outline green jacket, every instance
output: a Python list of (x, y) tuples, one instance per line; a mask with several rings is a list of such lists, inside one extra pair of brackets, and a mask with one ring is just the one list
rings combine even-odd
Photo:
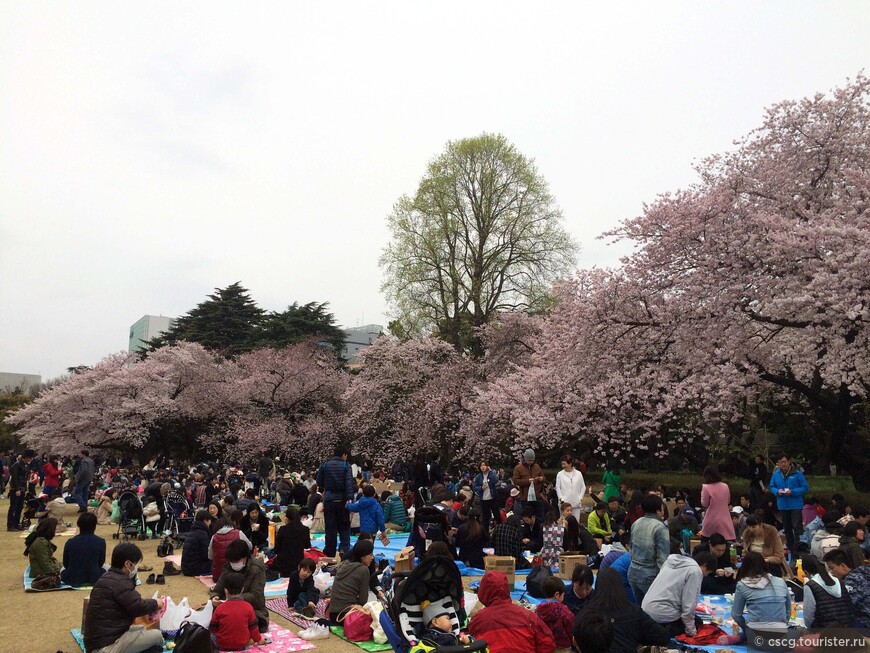
[(594, 537), (610, 538), (612, 534), (612, 530), (609, 516), (606, 511), (600, 519), (598, 515), (594, 510), (588, 516), (587, 528)]
[(54, 553), (57, 548), (53, 543), (43, 537), (38, 537), (30, 546), (29, 550), (30, 572), (31, 578), (35, 578), (41, 575), (49, 573), (59, 573), (61, 568), (59, 563), (54, 557)]

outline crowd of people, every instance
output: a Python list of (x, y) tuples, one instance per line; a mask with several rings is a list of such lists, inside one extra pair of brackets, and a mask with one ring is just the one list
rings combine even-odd
[[(514, 468), (494, 468), (485, 460), (469, 472), (442, 469), (438, 456), (397, 463), (389, 470), (351, 461), (341, 447), (315, 470), (282, 470), (280, 460), (264, 457), (248, 471), (233, 464), (174, 465), (159, 457), (141, 467), (113, 458), (37, 456), (31, 451), (3, 456), (3, 484), (10, 499), (8, 530), (18, 531), (25, 500), (36, 500), (43, 518), (24, 541), (33, 577), (56, 574), (71, 586), (95, 585), (91, 607), (102, 615), (84, 637), (87, 652), (141, 651), (158, 645), (130, 621), (162, 607), (139, 596), (134, 587), (143, 554), (133, 542), (116, 545), (106, 572), (106, 542), (95, 534), (97, 523), (119, 522), (119, 495), (131, 491), (141, 498), (146, 528), (140, 536), (160, 537), (171, 519), (168, 496), (181, 494), (188, 503), (190, 524), (184, 538), (180, 573), (193, 576), (210, 575), (216, 584), (209, 594), (216, 608), (213, 632), (225, 642), (263, 642), (269, 621), (264, 592), (267, 577), (288, 577), (288, 607), (311, 617), (321, 596), (313, 581), (315, 563), (304, 554), (311, 546), (311, 532), (325, 532), (324, 558), (337, 560), (327, 616), (335, 624), (350, 607), (364, 604), (371, 593), (384, 597), (384, 567), (375, 563), (373, 539), (408, 531), (411, 546), (419, 536), (412, 527), (417, 510), (434, 508), (444, 516), (443, 540), (416, 551), (423, 556), (440, 554), (474, 568), (484, 568), (487, 554), (513, 557), (517, 570), (537, 564), (552, 568), (564, 552), (583, 553), (589, 563), (577, 566), (568, 585), (557, 579), (542, 584), (545, 600), (534, 613), (511, 603), (505, 575), (489, 571), (480, 582), (479, 599), (484, 608), (469, 621), (469, 634), (486, 639), (493, 653), (517, 651), (633, 651), (638, 644), (664, 645), (675, 635), (697, 635), (695, 607), (701, 594), (733, 594), (733, 617), (741, 632), (723, 636), (722, 643), (739, 643), (761, 632), (788, 630), (793, 596), (786, 581), (796, 576), (801, 579), (806, 626), (870, 626), (870, 567), (866, 567), (868, 510), (837, 497), (827, 509), (810, 494), (806, 478), (788, 455), (782, 455), (771, 475), (756, 457), (747, 492), (735, 495), (714, 465), (706, 467), (699, 497), (684, 488), (670, 494), (664, 487), (628, 489), (615, 465), (608, 466), (600, 484), (587, 482), (585, 464), (565, 455), (552, 479), (537, 462), (534, 450), (525, 450)], [(53, 504), (67, 505), (77, 512), (78, 535), (67, 541), (59, 561), (53, 541), (60, 521), (52, 515)], [(438, 629), (444, 614), (425, 619), (427, 630)], [(351, 548), (351, 532), (360, 535)]]

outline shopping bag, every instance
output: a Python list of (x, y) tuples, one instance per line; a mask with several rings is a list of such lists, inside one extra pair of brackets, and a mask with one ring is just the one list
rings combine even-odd
[(345, 615), (339, 618), (344, 630), (345, 637), (348, 641), (355, 642), (360, 642), (372, 640), (372, 619), (364, 606), (353, 605)]
[(164, 613), (160, 618), (160, 629), (163, 631), (177, 631), (181, 626), (182, 622), (187, 619), (191, 612), (187, 596), (179, 604), (175, 604), (171, 597), (165, 596), (166, 608)]
[(387, 637), (383, 628), (380, 622), (380, 614), (383, 610), (383, 604), (379, 601), (370, 601), (364, 606), (371, 616), (372, 639), (379, 644), (383, 644), (387, 643)]
[(211, 621), (214, 610), (214, 606), (212, 601), (207, 601), (205, 607), (200, 610), (192, 610), (187, 618), (188, 623), (195, 623), (207, 629)]

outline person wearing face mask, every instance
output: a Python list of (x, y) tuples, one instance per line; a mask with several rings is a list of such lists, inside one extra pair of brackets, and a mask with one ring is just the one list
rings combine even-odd
[(164, 641), (160, 629), (146, 629), (140, 625), (132, 625), (136, 618), (161, 611), (165, 599), (143, 599), (136, 589), (136, 578), (139, 564), (143, 558), (141, 550), (134, 543), (122, 542), (117, 545), (112, 552), (110, 569), (97, 580), (90, 594), (90, 598), (85, 616), (84, 643), (86, 653), (160, 653), (163, 649)]
[(228, 546), (226, 552), (226, 561), (220, 578), (210, 592), (210, 598), (216, 607), (221, 603), (229, 598), (226, 594), (224, 583), (224, 574), (231, 571), (243, 575), (244, 581), (242, 592), (238, 597), (251, 604), (257, 618), (258, 628), (261, 633), (267, 632), (269, 624), (268, 610), (265, 601), (265, 592), (266, 572), (265, 567), (259, 559), (251, 557), (251, 552), (247, 543), (241, 540), (234, 540)]

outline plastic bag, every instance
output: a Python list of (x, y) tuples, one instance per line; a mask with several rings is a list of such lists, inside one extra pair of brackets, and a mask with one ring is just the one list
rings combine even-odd
[(380, 614), (383, 610), (383, 605), (378, 601), (370, 601), (364, 606), (371, 616), (371, 628), (373, 632), (372, 638), (376, 643), (381, 644), (387, 643), (387, 637), (383, 628), (380, 622)]
[(333, 580), (332, 576), (327, 572), (323, 571), (319, 571), (313, 575), (315, 587), (322, 593), (332, 586)]
[(212, 601), (207, 601), (205, 607), (200, 610), (192, 610), (186, 621), (192, 623), (196, 623), (204, 628), (208, 629), (214, 610), (214, 606)]
[(179, 629), (183, 621), (187, 620), (191, 612), (187, 597), (183, 598), (179, 604), (175, 604), (171, 597), (165, 596), (166, 608), (163, 614), (160, 618), (160, 629), (163, 631), (175, 631)]

